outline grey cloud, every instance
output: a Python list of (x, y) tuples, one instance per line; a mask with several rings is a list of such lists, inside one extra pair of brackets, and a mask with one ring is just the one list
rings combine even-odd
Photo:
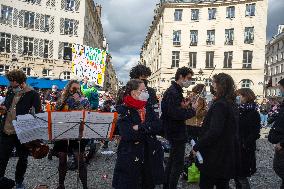
[[(139, 57), (140, 49), (147, 33), (149, 26), (152, 21), (154, 13), (153, 12), (156, 4), (160, 0), (94, 0), (94, 2), (102, 5), (103, 16), (102, 19), (105, 36), (106, 34), (110, 47), (110, 51), (113, 57), (113, 63), (118, 75), (119, 80), (126, 82), (128, 79), (130, 68), (138, 63)], [(268, 0), (269, 2), (268, 16), (267, 33), (267, 39), (270, 40), (272, 36), (276, 34), (278, 24), (284, 24), (284, 0)]]

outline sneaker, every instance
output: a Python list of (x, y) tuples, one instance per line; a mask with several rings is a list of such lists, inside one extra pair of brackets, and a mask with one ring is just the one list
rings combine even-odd
[(23, 183), (16, 183), (16, 189), (25, 189), (25, 187)]

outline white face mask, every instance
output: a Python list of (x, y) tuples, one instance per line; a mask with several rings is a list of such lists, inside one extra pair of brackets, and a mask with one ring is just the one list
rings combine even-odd
[(191, 85), (191, 81), (187, 80), (182, 82), (183, 87), (187, 88)]
[(147, 101), (149, 99), (149, 95), (148, 92), (141, 92), (141, 93), (138, 98), (139, 98), (139, 100), (143, 101)]

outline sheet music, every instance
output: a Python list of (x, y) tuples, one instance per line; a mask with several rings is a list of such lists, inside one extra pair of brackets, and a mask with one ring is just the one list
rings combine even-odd
[(106, 113), (90, 112), (86, 112), (85, 121), (85, 125), (83, 134), (83, 138), (87, 138), (92, 139), (90, 138), (97, 139), (109, 138), (111, 132), (112, 124), (114, 117), (114, 113)]
[(16, 130), (17, 136), (21, 143), (25, 143), (39, 139), (46, 140), (48, 140), (48, 121), (47, 123), (48, 118), (48, 114), (46, 113), (39, 113), (41, 114), (37, 114), (34, 116), (30, 114), (22, 115), (17, 116), (17, 120), (14, 120), (13, 123), (15, 130)]
[(82, 111), (77, 111), (79, 112), (73, 111), (75, 112), (52, 112), (51, 116), (52, 130), (52, 139), (58, 140), (61, 139), (74, 139), (79, 137), (79, 129), (80, 125), (79, 124), (82, 120), (83, 122), (83, 115)]

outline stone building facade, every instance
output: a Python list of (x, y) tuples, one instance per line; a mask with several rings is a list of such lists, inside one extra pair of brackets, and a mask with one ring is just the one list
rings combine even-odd
[(259, 97), (263, 95), (265, 49), (266, 39), (267, 11), (267, 0), (228, 0), (224, 1), (218, 0), (203, 1), (185, 0), (184, 1), (162, 0), (155, 10), (155, 15), (141, 50), (140, 58), (141, 63), (151, 68), (153, 74), (150, 78), (150, 85), (157, 90), (158, 93), (163, 93), (170, 84), (178, 67), (188, 66), (192, 68), (196, 75), (195, 82), (201, 82), (209, 86), (212, 81), (209, 77), (212, 71), (214, 70), (213, 74), (224, 72), (230, 74), (235, 81), (238, 88), (252, 88)]
[(0, 18), (0, 74), (5, 74), (6, 71), (16, 68), (21, 69), (29, 76), (66, 79), (76, 78), (72, 73), (70, 57), (71, 55), (71, 47), (73, 43), (90, 46), (102, 49), (104, 37), (101, 21), (101, 6), (94, 4), (93, 0), (6, 0), (0, 2), (1, 13)]
[(278, 97), (280, 96), (280, 92), (278, 88), (278, 82), (282, 79), (284, 78), (284, 25), (280, 25), (278, 31), (277, 35), (273, 37), (274, 38), (270, 40), (266, 46), (266, 51), (265, 72), (265, 83), (267, 87), (266, 87), (265, 91), (266, 97), (270, 98), (271, 97)]

